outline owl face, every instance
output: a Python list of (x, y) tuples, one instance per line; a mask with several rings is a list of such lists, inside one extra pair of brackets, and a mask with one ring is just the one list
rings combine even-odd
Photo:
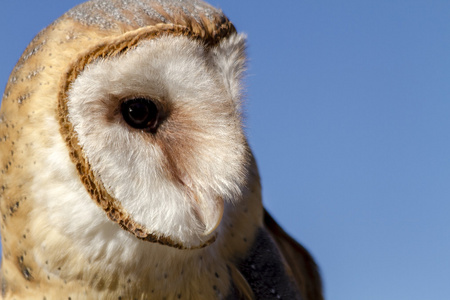
[(84, 161), (78, 172), (87, 190), (102, 190), (101, 196), (95, 191), (91, 195), (105, 211), (110, 218), (139, 238), (179, 248), (201, 247), (213, 241), (224, 212), (224, 205), (239, 200), (245, 182), (248, 153), (241, 122), (239, 103), (239, 81), (243, 66), (236, 64), (236, 58), (242, 56), (244, 37), (235, 34), (215, 47), (211, 48), (196, 40), (185, 36), (164, 35), (159, 37), (142, 41), (125, 53), (108, 58), (98, 58), (84, 67), (70, 84), (66, 95), (67, 119), (72, 126), (71, 138), (79, 145), (72, 155)]

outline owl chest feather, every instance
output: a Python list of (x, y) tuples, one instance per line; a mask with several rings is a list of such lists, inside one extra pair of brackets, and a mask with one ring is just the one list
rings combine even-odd
[[(103, 240), (98, 237), (92, 237), (90, 246), (83, 240), (72, 240), (62, 236), (60, 232), (43, 223), (46, 218), (36, 218), (26, 240), (16, 241), (8, 245), (18, 246), (23, 251), (16, 251), (7, 248), (5, 252), (11, 255), (4, 258), (2, 269), (4, 295), (5, 299), (14, 296), (32, 299), (58, 299), (62, 298), (83, 299), (231, 299), (240, 294), (233, 278), (233, 272), (248, 254), (246, 253), (254, 242), (251, 233), (257, 228), (256, 223), (251, 230), (240, 229), (240, 223), (227, 216), (223, 227), (216, 242), (206, 248), (193, 250), (181, 250), (138, 240), (126, 232), (110, 232), (110, 237), (104, 232)], [(43, 233), (34, 230), (38, 225), (40, 229), (47, 228)], [(243, 265), (254, 265), (251, 259)]]

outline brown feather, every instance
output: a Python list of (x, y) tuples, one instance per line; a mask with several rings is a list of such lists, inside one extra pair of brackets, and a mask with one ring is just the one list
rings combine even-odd
[(254, 294), (249, 284), (245, 278), (242, 274), (236, 267), (236, 266), (232, 264), (230, 265), (229, 266), (230, 270), (230, 274), (234, 285), (238, 295), (239, 299), (246, 300), (254, 300), (256, 299)]
[(323, 300), (322, 285), (318, 267), (310, 254), (303, 246), (298, 243), (281, 228), (268, 212), (264, 209), (264, 223), (283, 255), (286, 261), (287, 266), (290, 270), (302, 294), (304, 300)]

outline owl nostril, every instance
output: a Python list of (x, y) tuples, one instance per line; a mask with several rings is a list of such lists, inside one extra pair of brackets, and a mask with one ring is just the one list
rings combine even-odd
[(124, 119), (131, 127), (138, 129), (153, 129), (156, 127), (158, 119), (158, 109), (154, 102), (146, 98), (132, 98), (134, 99), (125, 100), (121, 105), (121, 112)]

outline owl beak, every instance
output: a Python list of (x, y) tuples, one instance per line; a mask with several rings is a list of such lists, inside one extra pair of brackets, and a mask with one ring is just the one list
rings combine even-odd
[(224, 201), (222, 197), (217, 197), (213, 199), (207, 197), (203, 197), (197, 194), (198, 195), (194, 197), (195, 201), (194, 210), (197, 218), (201, 223), (204, 230), (202, 234), (203, 236), (207, 236), (214, 232), (220, 224), (223, 216), (224, 210)]
[[(205, 230), (203, 234), (205, 236), (206, 236), (212, 233), (219, 225), (222, 219), (224, 211), (224, 202), (222, 197), (217, 197), (216, 201), (209, 201), (207, 202), (212, 202), (212, 206), (207, 208), (205, 211), (206, 212), (208, 217), (204, 218), (203, 217), (203, 222), (205, 225)], [(210, 211), (207, 210), (209, 209)]]

